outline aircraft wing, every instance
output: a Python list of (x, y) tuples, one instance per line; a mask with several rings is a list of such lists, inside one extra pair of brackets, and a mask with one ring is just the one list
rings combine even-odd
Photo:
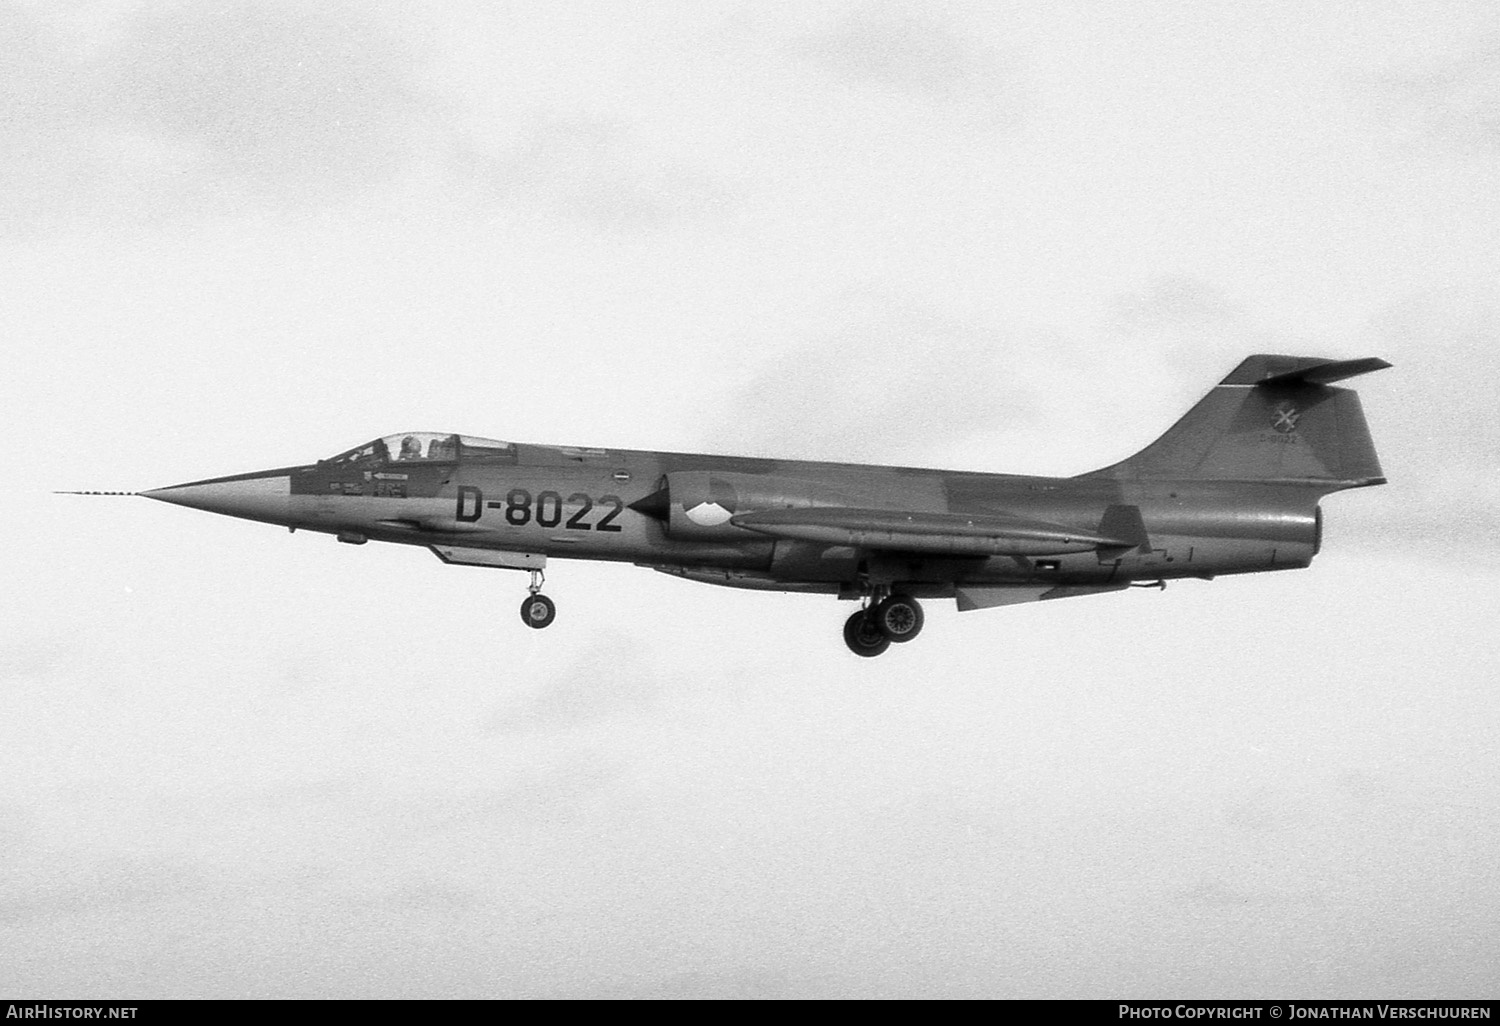
[(969, 556), (1008, 555), (1040, 556), (1132, 545), (1131, 541), (1106, 537), (1093, 531), (1008, 515), (915, 512), (837, 507), (813, 507), (767, 510), (733, 516), (730, 524), (773, 537), (858, 548)]

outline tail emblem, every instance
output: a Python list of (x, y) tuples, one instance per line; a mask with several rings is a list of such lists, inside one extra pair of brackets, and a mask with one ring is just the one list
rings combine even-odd
[(1281, 403), (1272, 411), (1271, 420), (1271, 425), (1274, 430), (1283, 434), (1295, 431), (1298, 421), (1302, 414), (1297, 408), (1289, 403)]

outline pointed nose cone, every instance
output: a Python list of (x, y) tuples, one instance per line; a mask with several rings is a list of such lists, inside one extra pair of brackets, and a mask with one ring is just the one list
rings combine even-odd
[(278, 524), (287, 523), (290, 511), (290, 474), (281, 470), (212, 479), (142, 492), (145, 497), (169, 503), (242, 518)]

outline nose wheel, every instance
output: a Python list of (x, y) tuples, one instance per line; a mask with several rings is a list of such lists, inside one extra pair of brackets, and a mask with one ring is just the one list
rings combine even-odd
[(556, 617), (555, 602), (539, 592), (545, 577), (540, 570), (532, 570), (531, 575), (530, 593), (521, 605), (520, 614), (522, 621), (528, 626), (535, 629), (541, 629), (550, 625)]

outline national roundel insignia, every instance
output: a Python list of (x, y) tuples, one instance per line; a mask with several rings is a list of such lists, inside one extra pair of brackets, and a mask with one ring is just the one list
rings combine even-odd
[(738, 503), (736, 490), (729, 482), (712, 476), (709, 480), (709, 497), (685, 510), (686, 515), (693, 523), (706, 527), (715, 527), (727, 522), (735, 514)]
[(1275, 431), (1285, 434), (1295, 431), (1302, 413), (1292, 403), (1282, 402), (1271, 411), (1271, 425)]

